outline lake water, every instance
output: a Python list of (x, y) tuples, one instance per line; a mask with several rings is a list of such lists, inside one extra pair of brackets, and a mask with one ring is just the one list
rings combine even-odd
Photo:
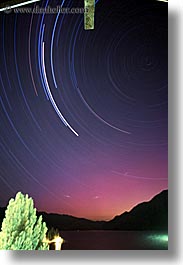
[(153, 249), (154, 250), (164, 250), (168, 249), (168, 238), (167, 233), (162, 233), (158, 231), (149, 232), (139, 231), (63, 231), (59, 234), (66, 240), (62, 247), (63, 250), (149, 250)]

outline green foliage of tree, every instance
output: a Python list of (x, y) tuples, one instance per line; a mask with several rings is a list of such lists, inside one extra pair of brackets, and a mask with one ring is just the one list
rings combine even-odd
[(42, 242), (46, 237), (47, 228), (45, 223), (41, 221), (43, 220), (41, 215), (38, 219), (36, 215), (36, 210), (34, 207), (33, 199), (28, 197), (28, 195), (23, 195), (20, 191), (14, 199), (10, 200), (5, 213), (5, 217), (3, 221), (1, 230), (0, 235), (0, 249), (3, 250), (48, 250), (48, 244)]

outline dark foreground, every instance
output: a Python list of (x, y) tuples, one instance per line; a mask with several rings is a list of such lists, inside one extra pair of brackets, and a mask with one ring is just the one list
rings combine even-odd
[(59, 234), (66, 240), (62, 247), (63, 250), (168, 250), (168, 238), (167, 234), (159, 231), (143, 232), (145, 231), (64, 231)]

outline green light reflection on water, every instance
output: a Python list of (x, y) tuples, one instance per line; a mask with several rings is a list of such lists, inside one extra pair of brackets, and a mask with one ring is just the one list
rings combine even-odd
[(157, 234), (148, 236), (149, 239), (153, 241), (156, 241), (164, 243), (168, 242), (168, 235), (165, 234), (161, 235), (155, 235)]

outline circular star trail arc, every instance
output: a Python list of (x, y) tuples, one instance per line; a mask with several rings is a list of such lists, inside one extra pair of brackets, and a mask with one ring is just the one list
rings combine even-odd
[(73, 129), (65, 119), (59, 109), (54, 99), (50, 90), (47, 78), (45, 66), (45, 44), (43, 41), (42, 46), (42, 63), (44, 79), (46, 87), (46, 91), (51, 102), (53, 107), (55, 110), (57, 114), (62, 121), (66, 127), (67, 127), (77, 136), (79, 136), (77, 132)]
[[(2, 59), (0, 65), (0, 182), (1, 201), (7, 201), (15, 192), (20, 190), (35, 198), (39, 209), (64, 213), (96, 219), (109, 219), (117, 213), (127, 210), (140, 201), (148, 199), (161, 190), (167, 187), (167, 24), (166, 5), (156, 1), (122, 1), (118, 0), (111, 3), (104, 1), (96, 1), (96, 8), (95, 31), (85, 31), (83, 26), (84, 18), (83, 14), (68, 15), (64, 14), (0, 14), (1, 25), (0, 38), (0, 46), (2, 53)], [(62, 7), (83, 7), (83, 1), (60, 0), (53, 3)], [(40, 1), (42, 7), (52, 6), (53, 1)], [(124, 168), (129, 174), (123, 174)], [(139, 190), (136, 186), (138, 181)]]

